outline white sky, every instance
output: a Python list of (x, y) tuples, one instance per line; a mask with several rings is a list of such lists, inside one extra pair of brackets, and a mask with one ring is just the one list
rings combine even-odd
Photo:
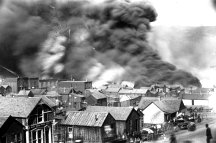
[[(153, 26), (168, 26), (166, 27), (173, 26), (216, 26), (216, 9), (214, 9), (211, 0), (148, 0), (153, 6), (156, 10), (158, 14), (157, 20), (154, 22), (150, 24)], [(191, 71), (193, 74), (199, 77), (204, 88), (205, 87), (211, 87), (216, 84), (216, 68), (208, 68), (206, 69), (201, 71), (198, 69), (193, 70), (195, 71)], [(211, 64), (216, 65), (214, 62)], [(209, 59), (209, 62), (213, 60)], [(216, 42), (215, 39), (212, 41)]]
[(154, 7), (156, 10), (158, 14), (158, 18), (157, 18), (156, 22), (152, 23), (152, 25), (157, 25), (176, 26), (205, 26), (216, 25), (216, 10), (214, 10), (212, 5), (211, 4), (211, 0), (148, 0)]

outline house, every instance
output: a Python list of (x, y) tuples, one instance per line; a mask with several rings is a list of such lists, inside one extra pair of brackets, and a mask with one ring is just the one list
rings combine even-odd
[(12, 92), (12, 88), (8, 85), (1, 85), (0, 88), (0, 94), (3, 96), (5, 96), (11, 93)]
[(53, 79), (40, 79), (39, 82), (39, 88), (43, 89), (47, 89), (49, 91), (57, 88), (58, 87), (58, 83), (63, 80), (55, 79), (51, 78)]
[(128, 94), (130, 95), (119, 95), (120, 97), (120, 105), (121, 107), (125, 107), (134, 106), (132, 107), (138, 106), (139, 103), (141, 99), (141, 96), (139, 95), (132, 95)]
[(0, 117), (0, 143), (6, 143), (17, 142), (21, 143), (25, 141), (25, 133), (24, 126), (14, 118), (11, 116), (7, 116), (9, 117)]
[(12, 87), (12, 91), (13, 93), (17, 93), (21, 90), (25, 90), (24, 89), (26, 90), (34, 88), (38, 88), (39, 86), (39, 82), (38, 84), (39, 78), (29, 77), (9, 77), (11, 78), (6, 78), (4, 82), (4, 84), (6, 84)]
[(133, 89), (135, 88), (131, 89), (127, 88), (124, 88), (120, 89), (119, 93), (118, 91), (119, 95), (132, 95), (141, 96), (145, 96), (146, 93), (148, 89)]
[(78, 111), (71, 111), (67, 113), (67, 117), (66, 118), (61, 124), (63, 127), (66, 133), (66, 142), (78, 139), (83, 139), (84, 143), (103, 143), (110, 140), (114, 139), (115, 127), (115, 120), (110, 113), (106, 112), (96, 112)]
[(34, 97), (29, 98), (23, 97), (16, 98), (14, 97), (1, 97), (0, 100), (0, 115), (4, 117), (12, 116), (17, 120), (24, 125), (25, 129), (25, 143), (31, 143), (36, 141), (39, 143), (39, 142), (48, 143), (52, 143), (52, 131), (54, 111), (52, 107), (56, 105), (49, 101), (51, 100), (46, 100), (42, 97), (38, 98)]
[(209, 99), (211, 96), (212, 95), (207, 93), (207, 94), (202, 93), (204, 94), (196, 93), (189, 93), (191, 94), (186, 93), (184, 95), (183, 93), (182, 99), (185, 105), (203, 105), (208, 106), (209, 104)]
[(59, 87), (58, 89), (58, 93), (61, 95), (62, 99), (63, 106), (67, 109), (72, 108), (77, 109), (75, 110), (79, 110), (82, 109), (85, 105), (84, 106), (85, 102), (85, 96), (81, 94), (78, 94), (74, 93), (74, 92), (73, 88), (69, 87)]
[(20, 90), (18, 94), (17, 93), (16, 97), (34, 97), (34, 95), (31, 90)]
[(144, 124), (160, 124), (160, 125), (166, 122), (175, 117), (176, 117), (177, 113), (186, 108), (184, 105), (183, 101), (181, 99), (173, 98), (163, 98), (147, 97), (143, 97), (140, 102), (138, 108), (143, 112), (144, 116), (143, 115)]
[(33, 89), (30, 89), (34, 96), (35, 95), (45, 95), (47, 93), (47, 89), (35, 88), (31, 88)]
[(104, 93), (106, 94), (107, 98), (107, 104), (108, 106), (112, 106), (119, 107), (120, 105), (120, 101), (119, 92), (121, 88), (122, 87), (113, 87), (111, 86), (107, 88)]
[(116, 107), (98, 106), (88, 106), (86, 109), (86, 111), (101, 112), (108, 112), (113, 116), (116, 121), (116, 134), (119, 136), (121, 136), (126, 133), (127, 134), (133, 134), (135, 132), (140, 131), (140, 115), (134, 108), (130, 107)]
[(92, 89), (92, 82), (90, 81), (61, 81), (58, 83), (58, 87), (61, 88), (73, 88), (74, 92), (77, 94), (84, 94), (86, 89)]
[(93, 90), (86, 90), (86, 101), (88, 105), (95, 106), (95, 105), (98, 106), (107, 106), (107, 96), (99, 91), (95, 89), (91, 89)]
[(16, 73), (5, 67), (1, 65), (0, 66), (0, 84), (4, 83), (6, 78), (15, 78), (20, 76)]

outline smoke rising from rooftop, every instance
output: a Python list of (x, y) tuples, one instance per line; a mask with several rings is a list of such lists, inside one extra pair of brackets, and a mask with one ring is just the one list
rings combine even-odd
[[(21, 74), (29, 76), (35, 75), (45, 77), (55, 77), (68, 78), (72, 77), (77, 80), (88, 79), (93, 81), (108, 80), (103, 78), (104, 77), (118, 81), (123, 80), (130, 80), (135, 82), (137, 87), (150, 85), (154, 83), (167, 83), (172, 84), (179, 83), (185, 86), (193, 85), (196, 86), (201, 86), (199, 80), (191, 74), (181, 70), (178, 70), (175, 66), (161, 60), (159, 55), (156, 50), (151, 47), (148, 42), (148, 32), (151, 30), (150, 23), (156, 20), (157, 15), (155, 11), (151, 6), (144, 2), (120, 1), (105, 1), (99, 5), (96, 3), (91, 3), (87, 1), (71, 1), (66, 3), (50, 2), (52, 3), (36, 2), (34, 4), (28, 3), (27, 4), (18, 2), (8, 4), (4, 8), (4, 13), (0, 13), (0, 46), (0, 64), (1, 64)], [(117, 74), (108, 76), (106, 75), (111, 72)]]

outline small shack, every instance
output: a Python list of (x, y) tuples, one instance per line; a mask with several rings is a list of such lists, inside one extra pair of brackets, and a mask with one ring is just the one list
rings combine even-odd
[(106, 112), (96, 112), (78, 111), (69, 111), (65, 120), (61, 123), (62, 127), (63, 129), (64, 127), (66, 141), (73, 141), (79, 139), (83, 140), (83, 142), (90, 143), (102, 143), (107, 141), (112, 140), (116, 137), (114, 136), (115, 130), (115, 120), (110, 113)]

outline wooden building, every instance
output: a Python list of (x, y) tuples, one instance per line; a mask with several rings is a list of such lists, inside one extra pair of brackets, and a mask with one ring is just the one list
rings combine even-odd
[(163, 123), (167, 122), (175, 117), (176, 117), (177, 113), (186, 108), (182, 100), (181, 99), (173, 98), (165, 98), (147, 97), (143, 97), (139, 104), (139, 109), (143, 112), (143, 116), (144, 124), (158, 124), (162, 125)]
[(133, 95), (127, 94), (129, 95), (120, 95), (120, 106), (123, 107), (127, 107), (131, 106), (135, 107), (139, 105), (140, 99), (141, 101), (142, 96), (138, 95)]
[(0, 117), (0, 143), (13, 143), (11, 142), (16, 143), (14, 142), (18, 143), (22, 143), (25, 142), (25, 133), (24, 126), (14, 118), (11, 116), (7, 117)]
[(63, 80), (56, 79), (50, 78), (52, 79), (40, 79), (39, 82), (39, 88), (43, 89), (47, 89), (49, 91), (55, 89), (59, 88), (58, 87), (58, 83)]
[(39, 86), (39, 78), (23, 77), (15, 77), (13, 78), (6, 78), (4, 82), (6, 84), (12, 87), (12, 91), (13, 93), (17, 93), (21, 90), (25, 90), (24, 89), (26, 90), (34, 88), (38, 88)]
[(79, 139), (83, 140), (84, 143), (103, 143), (107, 141), (111, 141), (111, 140), (115, 139), (115, 120), (110, 113), (106, 112), (96, 112), (78, 111), (72, 111), (68, 112), (67, 117), (63, 123), (61, 124), (64, 129), (66, 133), (65, 136), (66, 142), (74, 140)]
[(25, 131), (25, 143), (30, 143), (34, 142), (39, 143), (52, 143), (52, 128), (54, 112), (53, 108), (55, 105), (53, 102), (46, 98), (47, 99), (40, 97), (42, 98), (30, 97), (32, 98), (20, 97), (1, 97), (0, 100), (0, 115), (3, 116), (12, 116), (17, 120), (24, 125)]
[(16, 97), (34, 97), (34, 95), (31, 90), (20, 90), (18, 94), (17, 93)]
[(116, 134), (121, 137), (124, 134), (134, 134), (132, 133), (140, 131), (140, 115), (134, 108), (130, 107), (115, 107), (97, 106), (88, 106), (86, 109), (86, 111), (101, 112), (108, 112), (113, 116), (116, 121)]
[(86, 89), (91, 89), (92, 87), (92, 82), (90, 81), (61, 81), (58, 83), (58, 87), (61, 88), (72, 88), (76, 94), (84, 94)]
[(8, 85), (1, 85), (0, 88), (0, 94), (3, 96), (5, 96), (11, 93), (12, 92), (12, 88)]
[(102, 93), (99, 91), (95, 89), (90, 89), (92, 90), (86, 90), (86, 101), (88, 105), (95, 106), (107, 106), (107, 96), (103, 93)]

